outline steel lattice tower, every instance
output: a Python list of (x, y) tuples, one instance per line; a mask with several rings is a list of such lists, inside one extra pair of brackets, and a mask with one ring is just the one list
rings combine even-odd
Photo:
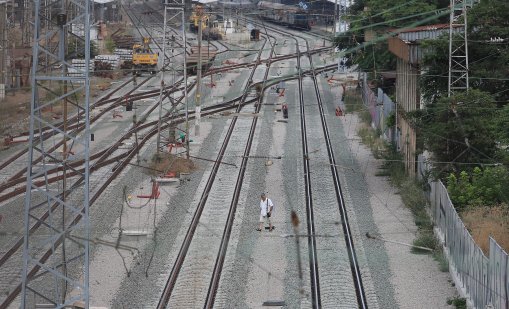
[[(448, 87), (448, 96), (450, 96), (456, 91), (468, 90), (469, 84), (468, 63), (467, 18), (467, 7), (472, 6), (472, 0), (451, 0), (450, 3), (451, 11), (450, 15), (449, 36), (449, 64)], [(454, 30), (458, 28), (458, 32)]]
[[(185, 0), (166, 0), (164, 4), (164, 21), (162, 39), (162, 52), (161, 81), (161, 89), (159, 101), (159, 116), (157, 142), (157, 153), (167, 148), (168, 144), (175, 142), (176, 119), (179, 109), (178, 103), (172, 96), (168, 96), (170, 107), (163, 107), (165, 94), (163, 94), (164, 78), (167, 71), (173, 75), (172, 82), (174, 84), (176, 80), (175, 76), (181, 72), (183, 76), (183, 86), (187, 86), (186, 47), (187, 40), (186, 35), (186, 4)], [(186, 128), (186, 149), (187, 157), (189, 157), (189, 133), (187, 95), (187, 87), (183, 88)], [(168, 124), (167, 139), (161, 136), (162, 134), (161, 128), (163, 123), (162, 114), (163, 109), (171, 114), (171, 116)], [(181, 43), (178, 38), (168, 27), (174, 27), (176, 30), (180, 26), (180, 35)], [(177, 56), (182, 59), (182, 64), (177, 60)]]
[[(60, 0), (54, 1), (34, 0), (32, 4), (34, 13), (33, 28), (33, 53), (31, 79), (32, 90), (30, 124), (29, 153), (24, 217), (25, 221), (21, 299), (21, 308), (32, 308), (37, 304), (50, 304), (56, 308), (61, 308), (78, 302), (88, 308), (89, 302), (89, 151), (90, 132), (89, 111), (89, 89), (91, 9), (89, 0)], [(68, 57), (67, 46), (76, 46), (69, 58), (84, 57), (81, 65), (73, 65)], [(37, 231), (31, 231), (37, 226)]]

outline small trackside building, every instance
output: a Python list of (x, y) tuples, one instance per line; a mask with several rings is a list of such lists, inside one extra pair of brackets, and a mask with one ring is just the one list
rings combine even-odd
[(407, 172), (411, 176), (415, 176), (417, 168), (417, 137), (418, 131), (408, 118), (406, 113), (424, 108), (425, 104), (421, 96), (419, 89), (419, 80), (420, 76), (425, 70), (422, 65), (422, 59), (425, 52), (420, 45), (420, 42), (427, 39), (435, 39), (442, 35), (447, 35), (449, 32), (449, 24), (436, 24), (434, 25), (422, 26), (414, 28), (394, 31), (396, 34), (388, 39), (389, 50), (397, 57), (396, 78), (396, 87), (397, 121), (396, 144), (398, 149), (403, 155)]

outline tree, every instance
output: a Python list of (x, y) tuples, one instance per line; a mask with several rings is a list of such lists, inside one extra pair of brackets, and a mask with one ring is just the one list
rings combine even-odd
[(471, 172), (463, 171), (457, 176), (452, 173), (447, 177), (447, 187), (451, 200), (456, 208), (460, 209), (466, 206), (494, 206), (503, 203), (509, 202), (509, 196), (506, 189), (509, 185), (509, 172), (507, 168), (502, 166), (488, 167), (482, 169), (476, 166)]
[(494, 120), (495, 125), (494, 125), (497, 136), (498, 141), (504, 146), (508, 146), (509, 144), (509, 104), (502, 108), (498, 111), (497, 116)]
[[(84, 41), (80, 39), (73, 38), (73, 39), (68, 45), (67, 55), (66, 59), (84, 58)], [(92, 41), (90, 41), (90, 57), (91, 59), (95, 57), (98, 53), (97, 52), (97, 48), (96, 44)]]
[(423, 74), (419, 80), (419, 88), (425, 102), (431, 103), (435, 102), (441, 98), (448, 95), (448, 68), (449, 46), (449, 39), (448, 35), (445, 35), (440, 38), (435, 40), (426, 40), (421, 43), (420, 46), (425, 52), (422, 60)]
[(481, 1), (470, 10), (468, 14), (470, 76), (471, 86), (488, 92), (493, 94), (495, 100), (502, 104), (509, 101), (509, 68), (509, 4), (507, 0), (490, 0), (486, 1)]
[(435, 103), (430, 104), (423, 110), (410, 114), (421, 133), (426, 148), (432, 152), (435, 161), (442, 162), (449, 162), (448, 166), (440, 165), (435, 168), (440, 174), (450, 170), (457, 171), (465, 167), (460, 163), (479, 164), (497, 162), (497, 136), (495, 132), (493, 119), (496, 114), (496, 106), (490, 94), (476, 90), (471, 90), (451, 97), (442, 97)]
[[(437, 9), (444, 8), (449, 4), (449, 0), (430, 0), (424, 1), (392, 0), (364, 0), (356, 2), (350, 9), (350, 16), (346, 18), (350, 24), (350, 31), (341, 34), (335, 38), (335, 44), (341, 50), (345, 51), (347, 57), (354, 63), (358, 64), (360, 68), (366, 71), (381, 71), (394, 70), (396, 66), (396, 58), (392, 53), (388, 51), (387, 42), (384, 36), (388, 35), (389, 29), (412, 27), (417, 24), (422, 25), (436, 23), (439, 19), (444, 17), (432, 18), (424, 23), (421, 22), (427, 17), (433, 17)], [(365, 32), (374, 33), (374, 40), (368, 42), (365, 38)]]
[[(507, 0), (489, 0), (480, 2), (471, 8), (467, 13), (468, 23), (469, 83), (471, 87), (491, 93), (499, 107), (509, 101), (509, 91), (505, 91), (509, 88), (509, 5)], [(447, 93), (448, 75), (449, 36), (445, 35), (440, 39), (425, 42), (421, 45), (428, 50), (422, 61), (423, 67), (427, 68), (427, 73), (421, 78), (421, 87), (424, 97), (430, 102), (437, 100), (443, 95)], [(504, 41), (495, 41), (499, 38)]]

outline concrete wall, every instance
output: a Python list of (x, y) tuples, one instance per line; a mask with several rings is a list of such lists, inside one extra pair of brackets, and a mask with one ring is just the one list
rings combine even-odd
[(417, 140), (416, 131), (405, 117), (405, 113), (408, 112), (414, 111), (420, 108), (420, 97), (418, 84), (420, 73), (418, 66), (409, 64), (408, 62), (398, 57), (397, 64), (396, 93), (396, 101), (398, 105), (398, 114), (397, 122), (399, 135), (398, 144), (400, 150), (404, 157), (406, 169), (409, 175), (415, 175), (416, 167), (416, 156)]
[(412, 65), (402, 59), (398, 58), (397, 63), (396, 94), (396, 101), (403, 110), (403, 111), (408, 112), (413, 111), (419, 108), (420, 98), (420, 94), (418, 88), (418, 82), (420, 74), (419, 66)]
[(416, 153), (417, 138), (415, 129), (411, 126), (405, 117), (404, 118), (398, 109), (397, 127), (398, 129), (397, 140), (398, 150), (402, 153), (405, 166), (407, 173), (411, 176), (415, 176), (416, 172), (416, 162), (417, 158)]

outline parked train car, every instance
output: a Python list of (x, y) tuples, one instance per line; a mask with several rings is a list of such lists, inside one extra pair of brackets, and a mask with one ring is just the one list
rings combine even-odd
[(266, 20), (293, 28), (301, 30), (310, 30), (311, 28), (309, 15), (306, 11), (301, 8), (297, 6), (292, 5), (288, 5), (266, 1), (258, 1), (258, 8), (260, 11), (260, 17)]

